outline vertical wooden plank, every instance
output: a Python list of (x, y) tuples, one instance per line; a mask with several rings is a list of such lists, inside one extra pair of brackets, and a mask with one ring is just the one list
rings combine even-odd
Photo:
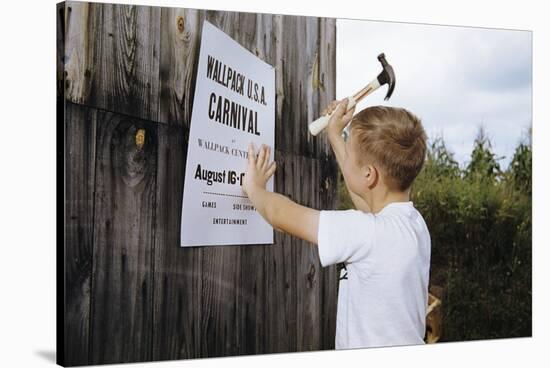
[(255, 354), (265, 352), (266, 348), (265, 342), (267, 333), (264, 322), (265, 314), (265, 302), (268, 285), (265, 282), (266, 279), (264, 262), (266, 249), (270, 245), (246, 245), (241, 247), (240, 262), (240, 284), (238, 288), (237, 314), (238, 328), (238, 350), (235, 354)]
[[(309, 351), (319, 349), (319, 337), (320, 325), (319, 314), (320, 310), (319, 299), (319, 272), (317, 248), (305, 241), (297, 239), (297, 276), (296, 280), (297, 284), (297, 327), (296, 331), (297, 337), (297, 351)], [(294, 174), (295, 180), (294, 187), (295, 193), (299, 193), (300, 199), (296, 202), (309, 207), (313, 207), (312, 198), (312, 194), (316, 187), (314, 184), (316, 171), (315, 164), (315, 160), (301, 156), (297, 156)]]
[[(316, 186), (307, 185), (308, 181), (313, 179), (315, 161), (310, 159), (315, 156), (314, 143), (307, 130), (307, 124), (319, 110), (317, 93), (314, 88), (313, 72), (318, 55), (316, 50), (318, 29), (317, 19), (305, 17), (284, 17), (283, 22), (283, 38), (284, 42), (283, 53), (284, 64), (289, 66), (283, 69), (283, 82), (284, 94), (282, 113), (282, 119), (284, 126), (282, 133), (282, 141), (278, 146), (288, 155), (292, 155), (293, 176), (292, 191), (296, 202), (312, 207), (313, 203), (311, 193), (315, 190)], [(319, 347), (319, 327), (320, 309), (318, 304), (319, 292), (319, 285), (318, 281), (319, 273), (316, 249), (312, 248), (309, 244), (298, 239), (291, 239), (295, 246), (294, 255), (297, 259), (296, 288), (297, 293), (296, 302), (296, 351), (313, 350)], [(302, 47), (294, 47), (295, 43)]]
[(180, 248), (181, 209), (187, 148), (188, 133), (182, 126), (158, 124), (159, 135), (156, 218), (155, 233), (155, 261), (153, 331), (153, 360), (196, 358), (200, 357), (201, 347), (201, 323), (203, 310), (202, 297), (202, 247)]
[(238, 347), (237, 342), (239, 334), (237, 327), (237, 321), (239, 310), (236, 304), (238, 289), (234, 286), (238, 284), (240, 273), (240, 251), (238, 247), (232, 246), (218, 246), (216, 247), (205, 247), (202, 253), (203, 257), (202, 262), (202, 295), (201, 300), (202, 304), (201, 327), (201, 357), (207, 357), (228, 356), (235, 355)]
[(276, 16), (272, 14), (268, 14), (256, 13), (256, 18), (255, 41), (256, 43), (254, 53), (261, 59), (275, 67), (277, 62), (276, 35), (278, 23), (276, 21)]
[[(321, 349), (334, 349), (335, 345), (336, 320), (337, 306), (337, 299), (339, 276), (335, 265), (322, 268), (322, 280), (320, 305), (321, 313)], [(336, 203), (337, 199), (336, 184), (336, 176), (339, 170), (335, 160), (326, 158), (320, 160), (319, 186), (321, 209), (333, 210), (337, 208)]]
[[(304, 173), (298, 173), (297, 169), (296, 154), (306, 154), (302, 149), (303, 145), (300, 141), (300, 132), (304, 118), (304, 107), (305, 103), (303, 87), (307, 78), (303, 58), (305, 43), (305, 25), (303, 17), (289, 16), (282, 16), (281, 25), (282, 30), (280, 34), (282, 46), (278, 50), (282, 53), (277, 57), (281, 59), (282, 105), (278, 121), (281, 125), (281, 129), (275, 131), (279, 133), (278, 146), (285, 156), (285, 194), (298, 203), (301, 202), (299, 179)], [(285, 255), (293, 260), (293, 276), (290, 290), (293, 311), (289, 323), (289, 333), (291, 337), (291, 351), (301, 351), (303, 331), (299, 332), (303, 327), (301, 310), (302, 306), (297, 302), (303, 286), (299, 279), (304, 271), (300, 268), (302, 248), (301, 241), (295, 237), (290, 236), (290, 246)]]
[(274, 57), (273, 65), (275, 66), (275, 146), (280, 150), (284, 150), (284, 138), (290, 128), (283, 122), (283, 111), (285, 104), (285, 67), (283, 55), (284, 47), (283, 31), (284, 27), (284, 16), (280, 15), (273, 15), (273, 27)]
[(160, 102), (159, 121), (170, 124), (183, 125), (189, 130), (194, 95), (200, 45), (200, 35), (202, 28), (202, 22), (205, 12), (193, 9), (174, 8), (162, 7), (161, 11), (160, 34)]
[(67, 100), (75, 103), (84, 104), (89, 104), (92, 85), (92, 81), (97, 78), (97, 73), (96, 68), (100, 62), (97, 59), (96, 38), (102, 30), (101, 15), (102, 5), (83, 2), (67, 1), (66, 6), (65, 20), (66, 28), (64, 58), (65, 90)]
[[(274, 245), (266, 249), (265, 264), (266, 302), (264, 321), (266, 325), (266, 353), (297, 351), (296, 336), (296, 318), (297, 314), (296, 303), (296, 258), (295, 239), (288, 234), (276, 232)], [(275, 191), (294, 199), (293, 180), (293, 163), (289, 154), (292, 150), (293, 124), (290, 114), (284, 114), (291, 89), (287, 84), (293, 80), (289, 74), (293, 64), (286, 56), (288, 40), (294, 38), (288, 35), (291, 22), (297, 17), (273, 15), (272, 20), (272, 37), (269, 41), (272, 45), (271, 60), (276, 69), (275, 74), (276, 103), (275, 110), (275, 137), (276, 147), (275, 156), (278, 166), (275, 176)]]
[(277, 78), (277, 82), (281, 84), (281, 88), (277, 90), (278, 96), (281, 100), (281, 108), (277, 112), (281, 120), (280, 129), (276, 129), (276, 141), (280, 150), (292, 153), (298, 148), (297, 132), (299, 124), (299, 112), (295, 110), (294, 106), (303, 102), (298, 99), (301, 97), (294, 92), (299, 89), (300, 81), (296, 67), (300, 64), (297, 59), (298, 47), (290, 45), (300, 45), (300, 40), (297, 28), (297, 24), (299, 17), (291, 16), (281, 16), (280, 23), (281, 32), (279, 33), (280, 45), (278, 48), (278, 58), (280, 61), (278, 71), (281, 75), (281, 79)]
[[(56, 303), (56, 363), (60, 365), (66, 365), (65, 346), (66, 311), (65, 306), (65, 252), (66, 238), (65, 203), (57, 200), (56, 205)], [(56, 3), (56, 120), (56, 177), (59, 177), (62, 169), (64, 174), (66, 168), (65, 163), (66, 138), (65, 131), (65, 104), (63, 64), (65, 44), (65, 2)], [(62, 185), (56, 184), (56, 192), (57, 198), (65, 197), (67, 190), (67, 184), (64, 180)], [(59, 239), (63, 239), (62, 244)]]
[[(295, 246), (292, 235), (280, 232), (275, 232), (275, 244), (266, 250), (265, 264), (266, 302), (264, 321), (266, 325), (266, 353), (289, 352), (297, 351), (296, 342), (296, 317), (297, 313), (296, 304), (297, 283), (296, 282), (297, 264), (295, 256)], [(291, 158), (277, 149), (275, 157), (277, 164), (277, 170), (275, 176), (275, 191), (292, 198), (293, 167)]]
[(158, 121), (159, 81), (160, 11), (160, 7), (130, 5), (120, 4), (101, 4), (101, 17), (103, 24), (101, 31), (97, 32), (95, 49), (99, 53), (98, 78), (94, 78), (90, 100), (90, 104), (101, 107), (107, 110), (119, 112), (145, 119)]
[[(313, 74), (314, 80), (313, 84), (316, 89), (318, 95), (319, 109), (323, 109), (328, 103), (336, 98), (336, 18), (319, 18), (318, 66)], [(335, 265), (322, 268), (320, 292), (320, 314), (321, 326), (320, 349), (335, 349), (335, 338), (337, 303), (337, 297), (339, 277)], [(337, 194), (336, 180), (339, 169), (336, 163), (335, 158), (327, 138), (326, 134), (321, 134), (316, 137), (318, 145), (316, 152), (319, 160), (319, 170), (317, 187), (319, 192), (320, 200), (319, 208), (331, 210), (336, 209)]]
[[(336, 18), (319, 18), (318, 57), (318, 66), (313, 74), (313, 85), (317, 92), (318, 96), (319, 109), (322, 111), (330, 102), (336, 98)], [(324, 159), (327, 155), (331, 155), (331, 159), (335, 160), (326, 134), (319, 134), (316, 138), (319, 149), (316, 151), (319, 158)]]
[(93, 233), (94, 188), (96, 145), (96, 111), (91, 109), (67, 102), (66, 106), (65, 145), (65, 215), (64, 290), (65, 296), (64, 333), (65, 365), (81, 365), (88, 364), (89, 341), (90, 295), (91, 277), (92, 271)]
[(158, 119), (159, 81), (160, 7), (79, 2), (69, 2), (67, 17), (67, 44), (65, 58), (65, 69), (67, 73), (67, 97), (70, 101), (155, 121)]
[(283, 126), (277, 130), (280, 148), (288, 152), (308, 157), (315, 157), (315, 147), (318, 143), (315, 138), (310, 135), (307, 128), (308, 123), (319, 113), (318, 96), (315, 85), (316, 81), (314, 74), (318, 67), (316, 61), (318, 57), (317, 47), (318, 43), (318, 20), (314, 17), (283, 16), (282, 21), (282, 47), (281, 51), (282, 77), (283, 92), (278, 90), (278, 95), (283, 97), (283, 105), (281, 110)]
[[(305, 257), (308, 263), (308, 272), (306, 280), (307, 292), (308, 290), (306, 308), (313, 312), (307, 313), (314, 328), (311, 338), (309, 341), (313, 350), (317, 350), (321, 349), (322, 324), (321, 317), (321, 283), (323, 280), (323, 271), (320, 264), (320, 260), (317, 245), (306, 242), (307, 252)], [(316, 158), (314, 159), (306, 159), (312, 167), (312, 175), (309, 184), (311, 189), (309, 193), (309, 207), (319, 209), (321, 205), (319, 201), (320, 160)]]
[(92, 364), (151, 360), (152, 353), (152, 290), (154, 271), (152, 260), (155, 232), (154, 226), (157, 158), (157, 125), (127, 116), (101, 111), (98, 115), (97, 162), (95, 188), (93, 275), (92, 281), (91, 360)]
[(189, 131), (199, 51), (201, 26), (204, 15), (203, 11), (174, 8), (161, 8), (160, 84), (161, 94), (159, 120), (170, 125), (159, 124), (158, 168), (155, 249), (154, 259), (156, 272), (154, 284), (153, 343), (153, 360), (197, 358), (202, 357), (202, 312), (204, 307), (202, 303), (202, 247), (180, 248), (181, 211)]
[(310, 134), (308, 128), (308, 124), (316, 119), (319, 115), (320, 110), (319, 105), (319, 96), (316, 88), (319, 65), (319, 18), (315, 17), (304, 17), (305, 27), (304, 35), (305, 37), (305, 45), (302, 51), (303, 59), (304, 74), (306, 78), (303, 88), (306, 103), (304, 108), (303, 117), (304, 120), (300, 121), (300, 140), (304, 145), (303, 151), (307, 157), (317, 157), (319, 153), (319, 147), (322, 142)]

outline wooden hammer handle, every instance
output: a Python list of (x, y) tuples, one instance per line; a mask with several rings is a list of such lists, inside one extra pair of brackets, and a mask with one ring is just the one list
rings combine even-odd
[(378, 79), (374, 79), (374, 80), (361, 90), (358, 92), (353, 96), (357, 103), (362, 99), (380, 87), (380, 83), (379, 85)]
[[(362, 99), (373, 92), (380, 87), (380, 85), (377, 78), (376, 78), (368, 84), (368, 85), (352, 96), (348, 97), (348, 105), (346, 109), (346, 113), (358, 103)], [(308, 125), (310, 133), (314, 136), (318, 135), (327, 125), (334, 111), (331, 113), (320, 117)]]
[[(313, 122), (309, 124), (308, 128), (309, 128), (310, 133), (314, 136), (318, 135), (328, 124), (330, 120), (330, 119), (336, 110), (335, 110), (328, 114), (324, 115), (319, 118)], [(353, 108), (356, 104), (356, 101), (354, 97), (348, 97), (348, 104), (346, 110), (346, 112)]]

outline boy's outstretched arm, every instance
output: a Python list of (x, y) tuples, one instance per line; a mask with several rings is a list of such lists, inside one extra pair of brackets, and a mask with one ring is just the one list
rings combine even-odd
[[(332, 111), (336, 106), (336, 110), (332, 116), (327, 127), (327, 134), (341, 171), (343, 172), (344, 159), (346, 154), (345, 149), (345, 142), (341, 135), (343, 130), (350, 121), (351, 121), (355, 107), (346, 113), (344, 113), (348, 103), (347, 98), (340, 101), (334, 101), (324, 110), (323, 114), (332, 112)], [(371, 209), (364, 199), (352, 191), (350, 189), (345, 177), (343, 178), (348, 192), (352, 201), (357, 209), (366, 212), (371, 212)]]
[(297, 204), (288, 198), (280, 194), (267, 191), (266, 184), (269, 179), (274, 173), (276, 169), (276, 164), (274, 161), (269, 164), (270, 149), (266, 146), (262, 146), (259, 151), (257, 158), (251, 143), (248, 148), (248, 164), (243, 183), (243, 189), (255, 207), (265, 220), (269, 223), (277, 230), (286, 232), (314, 244), (318, 243), (317, 235), (318, 231), (319, 211)]

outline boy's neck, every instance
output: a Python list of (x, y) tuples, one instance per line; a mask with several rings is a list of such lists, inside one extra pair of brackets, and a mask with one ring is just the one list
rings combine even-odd
[(379, 190), (375, 190), (369, 198), (364, 198), (369, 206), (372, 213), (377, 213), (390, 203), (401, 202), (408, 202), (410, 199), (410, 189), (402, 192), (396, 191), (390, 191), (384, 188), (385, 189), (380, 188)]

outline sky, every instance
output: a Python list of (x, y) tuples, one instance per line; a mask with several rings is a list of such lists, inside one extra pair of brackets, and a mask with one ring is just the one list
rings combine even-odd
[(507, 167), (519, 142), (527, 137), (532, 120), (532, 32), (526, 31), (491, 29), (343, 19), (337, 19), (337, 99), (353, 95), (366, 85), (380, 73), (382, 67), (376, 56), (384, 51), (387, 61), (393, 66), (396, 77), (395, 91), (389, 101), (383, 101), (387, 91), (386, 85), (360, 101), (355, 112), (372, 105), (383, 105), (403, 107), (420, 117), (430, 140), (441, 135), (459, 164), (464, 165), (469, 161), (475, 137), (481, 124), (489, 137), (495, 154), (500, 157), (505, 156), (499, 162), (503, 168)]

